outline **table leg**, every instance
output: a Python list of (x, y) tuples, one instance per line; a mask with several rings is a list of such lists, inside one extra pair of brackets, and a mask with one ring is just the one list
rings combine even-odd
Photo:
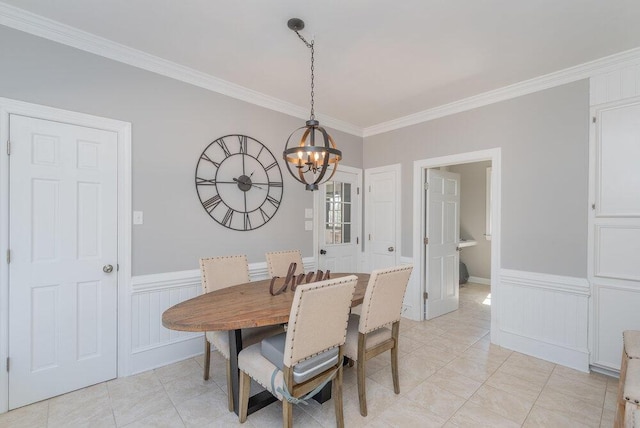
[(231, 374), (231, 389), (233, 396), (233, 405), (234, 411), (237, 415), (239, 412), (239, 381), (238, 356), (239, 353), (242, 349), (242, 340), (241, 329), (229, 330), (229, 342)]
[[(234, 413), (239, 414), (239, 381), (238, 356), (239, 352), (243, 349), (241, 330), (229, 330), (230, 365), (231, 367), (231, 384), (232, 388)], [(278, 400), (268, 391), (263, 391), (249, 398), (248, 409), (247, 413), (248, 415)]]

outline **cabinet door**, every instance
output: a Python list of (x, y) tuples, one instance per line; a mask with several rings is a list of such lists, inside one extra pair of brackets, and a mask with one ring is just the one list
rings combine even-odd
[(640, 101), (636, 100), (629, 102), (605, 106), (595, 109), (595, 122), (591, 150), (591, 195), (593, 205), (590, 216), (590, 267), (589, 278), (592, 284), (593, 305), (592, 310), (593, 340), (591, 364), (615, 370), (619, 369), (622, 346), (622, 332), (629, 329), (640, 330), (640, 317), (637, 309), (640, 304), (640, 264), (637, 259), (640, 254), (640, 169), (637, 164), (640, 157)]
[(637, 261), (640, 253), (640, 169), (637, 164), (640, 157), (640, 103), (634, 103), (601, 110), (598, 113), (595, 158), (595, 194), (594, 243), (595, 254), (594, 273), (596, 277), (612, 278), (635, 281), (640, 281), (640, 265)]

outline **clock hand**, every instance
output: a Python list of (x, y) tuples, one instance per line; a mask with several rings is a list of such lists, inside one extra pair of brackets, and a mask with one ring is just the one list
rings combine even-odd
[[(263, 188), (258, 186), (253, 183), (246, 181), (240, 180), (236, 178), (233, 178), (233, 181), (244, 185), (248, 185), (252, 187), (255, 187), (261, 190), (263, 190)], [(265, 183), (259, 183), (262, 184), (267, 184)]]

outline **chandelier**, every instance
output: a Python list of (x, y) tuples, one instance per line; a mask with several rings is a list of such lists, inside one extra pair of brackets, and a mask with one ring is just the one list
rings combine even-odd
[(293, 131), (287, 140), (283, 156), (290, 174), (297, 180), (305, 185), (305, 189), (311, 191), (318, 190), (318, 185), (330, 180), (336, 172), (338, 164), (342, 157), (341, 151), (337, 149), (333, 139), (315, 118), (314, 105), (314, 39), (310, 43), (298, 32), (304, 28), (304, 22), (297, 18), (291, 18), (287, 24), (288, 28), (295, 32), (311, 52), (311, 102), (310, 119), (306, 121), (305, 125)]

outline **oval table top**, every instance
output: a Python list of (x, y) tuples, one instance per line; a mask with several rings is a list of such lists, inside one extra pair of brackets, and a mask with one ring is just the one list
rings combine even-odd
[[(174, 330), (197, 332), (220, 330), (231, 330), (281, 324), (288, 322), (294, 294), (290, 289), (276, 296), (272, 296), (269, 291), (270, 279), (236, 285), (207, 293), (185, 301), (171, 307), (162, 314), (162, 323), (164, 327)], [(358, 275), (358, 280), (352, 301), (352, 307), (362, 303), (370, 275), (363, 273), (352, 274), (348, 273), (331, 273), (331, 279), (352, 275)]]

